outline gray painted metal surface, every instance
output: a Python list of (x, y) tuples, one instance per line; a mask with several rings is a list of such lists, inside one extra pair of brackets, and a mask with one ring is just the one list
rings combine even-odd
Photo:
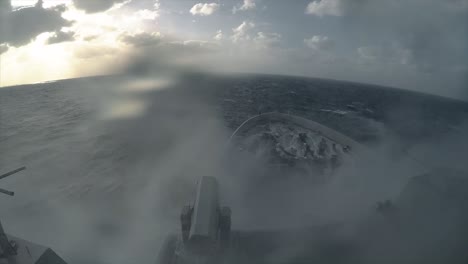
[(198, 185), (198, 189), (194, 207), (194, 211), (192, 219), (192, 224), (189, 237), (189, 241), (194, 242), (197, 240), (207, 240), (214, 241), (217, 239), (218, 221), (219, 215), (218, 184), (215, 178), (206, 176), (204, 175)]
[[(55, 253), (52, 249), (17, 237), (15, 237), (5, 233), (2, 225), (0, 221), (0, 264), (67, 264), (64, 260)], [(15, 170), (0, 175), (0, 179), (4, 178), (26, 169), (26, 167), (22, 167)], [(13, 196), (14, 192), (6, 190), (0, 188), (0, 193), (2, 193)]]
[(10, 241), (14, 241), (17, 247), (17, 255), (8, 256), (7, 258), (0, 258), (0, 264), (67, 264), (64, 260), (57, 255), (53, 250), (47, 247), (25, 240), (6, 234)]

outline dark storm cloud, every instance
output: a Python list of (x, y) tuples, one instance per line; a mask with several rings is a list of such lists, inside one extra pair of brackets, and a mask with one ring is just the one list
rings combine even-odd
[(7, 1), (3, 0), (1, 1), (0, 2), (0, 14), (3, 14), (5, 12), (10, 12), (12, 9), (11, 2), (8, 0)]
[[(306, 13), (324, 20), (337, 21), (346, 31), (348, 35), (343, 39), (348, 43), (356, 43), (356, 54), (368, 62), (372, 61), (372, 67), (382, 69), (378, 76), (382, 77), (380, 83), (392, 84), (391, 80), (385, 80), (386, 74), (394, 69), (404, 74), (399, 76), (391, 76), (392, 79), (404, 79), (403, 75), (413, 72), (420, 75), (412, 77), (411, 82), (415, 84), (407, 87), (425, 92), (431, 91), (443, 95), (458, 97), (464, 93), (468, 84), (466, 78), (468, 74), (468, 31), (466, 27), (468, 23), (468, 1), (464, 0), (437, 1), (433, 0), (414, 0), (390, 1), (378, 0), (374, 1), (364, 0), (322, 0), (310, 2), (306, 9)], [(427, 87), (422, 80), (429, 76), (434, 80)], [(466, 99), (465, 95), (461, 96)]]
[(5, 44), (0, 44), (0, 54), (4, 53), (4, 52), (8, 51), (9, 47)]
[(73, 41), (74, 39), (74, 32), (70, 32), (56, 31), (52, 36), (48, 38), (47, 43), (48, 44), (54, 44), (64, 42)]
[(62, 6), (58, 6), (48, 9), (42, 8), (42, 2), (40, 1), (34, 7), (27, 7), (16, 10), (11, 10), (11, 3), (2, 1), (0, 8), (0, 19), (2, 26), (0, 29), (1, 32), (0, 37), (0, 43), (7, 43), (13, 46), (19, 46), (27, 44), (38, 35), (44, 32), (61, 30), (60, 29), (65, 26), (69, 26), (71, 23), (60, 16), (66, 9)]
[(114, 4), (124, 2), (124, 0), (73, 0), (73, 2), (76, 8), (83, 10), (88, 13), (94, 13), (104, 11), (110, 9)]
[(466, 48), (468, 44), (468, 32), (466, 28), (468, 21), (468, 1), (463, 0), (443, 1), (434, 1), (412, 0), (395, 2), (391, 1), (374, 1), (357, 0), (353, 1), (342, 1), (342, 12), (346, 22), (354, 22), (361, 34), (372, 34), (376, 36), (381, 36), (382, 39), (391, 38), (407, 49), (411, 51), (412, 63), (424, 71), (428, 69), (436, 70), (449, 71), (453, 68), (467, 68), (468, 54)]

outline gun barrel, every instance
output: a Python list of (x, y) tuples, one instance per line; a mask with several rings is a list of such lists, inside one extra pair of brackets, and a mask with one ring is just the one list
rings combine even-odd
[(203, 247), (202, 244), (206, 244), (215, 243), (217, 236), (218, 225), (219, 215), (218, 217), (219, 210), (218, 185), (217, 180), (213, 177), (204, 176), (199, 183), (193, 213), (189, 237), (189, 242), (196, 245)]
[(14, 196), (14, 192), (10, 191), (0, 188), (0, 193), (6, 194), (10, 196)]
[(22, 166), (24, 167), (19, 168), (14, 170), (1, 175), (0, 174), (0, 179), (2, 179), (14, 174), (21, 171), (26, 169), (26, 167)]

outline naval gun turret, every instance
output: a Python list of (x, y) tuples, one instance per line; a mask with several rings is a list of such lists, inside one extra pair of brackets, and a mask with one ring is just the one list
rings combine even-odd
[(230, 243), (231, 225), (231, 209), (225, 206), (221, 207), (219, 203), (218, 181), (213, 177), (203, 176), (198, 184), (197, 191), (194, 203), (183, 207), (180, 217), (181, 225), (181, 234), (171, 236), (167, 239), (160, 252), (158, 264), (180, 263), (191, 263), (196, 260), (200, 263), (219, 263), (217, 260), (223, 256)]
[[(47, 247), (10, 235), (5, 232), (0, 221), (0, 264), (68, 264), (51, 249)], [(2, 179), (9, 176), (26, 169), (26, 167), (22, 167), (15, 170), (0, 175), (0, 179)], [(0, 188), (0, 193), (6, 194), (14, 197), (14, 192), (3, 189)]]

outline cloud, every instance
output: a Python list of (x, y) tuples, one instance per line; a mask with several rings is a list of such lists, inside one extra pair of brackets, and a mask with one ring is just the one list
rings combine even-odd
[[(117, 49), (106, 45), (96, 44), (87, 44), (83, 45), (77, 46), (74, 52), (75, 57), (79, 59), (92, 59), (101, 58), (107, 56), (114, 56), (120, 51)], [(108, 67), (110, 66), (108, 65), (102, 64), (104, 65)]]
[(74, 32), (71, 31), (67, 32), (61, 31), (56, 31), (47, 39), (46, 43), (49, 44), (54, 44), (64, 42), (73, 41), (74, 39)]
[(412, 54), (411, 50), (409, 50), (395, 44), (390, 46), (362, 46), (357, 49), (358, 54), (361, 61), (375, 63), (387, 63), (407, 65), (412, 62)]
[[(132, 53), (130, 60), (125, 71), (132, 74), (151, 74), (164, 71), (165, 72), (177, 71), (187, 69), (195, 69), (198, 71), (206, 69), (212, 65), (217, 53), (218, 55), (223, 48), (219, 42), (199, 40), (171, 40), (169, 37), (161, 38), (160, 44), (151, 46), (143, 46)], [(214, 67), (220, 67), (219, 63)]]
[(256, 5), (255, 0), (244, 0), (242, 5), (239, 8), (235, 6), (233, 9), (233, 10), (234, 15), (237, 11), (242, 11), (251, 10), (256, 8)]
[(238, 41), (246, 40), (250, 39), (249, 32), (251, 30), (255, 27), (255, 24), (251, 22), (243, 21), (238, 27), (234, 28), (233, 29), (233, 34), (231, 37), (232, 41), (235, 43), (240, 42)]
[(223, 39), (224, 37), (222, 30), (218, 30), (215, 35), (214, 38), (215, 40), (219, 41)]
[(160, 10), (160, 2), (159, 1), (161, 0), (155, 0), (155, 3), (153, 5), (154, 9), (158, 10), (159, 8)]
[(161, 43), (161, 38), (162, 40), (161, 34), (158, 32), (143, 32), (132, 34), (127, 32), (120, 34), (119, 40), (124, 43), (130, 45), (137, 47), (147, 46), (151, 46), (156, 45)]
[(393, 1), (385, 1), (379, 0), (375, 1), (363, 0), (314, 0), (307, 5), (305, 13), (311, 15), (315, 15), (320, 17), (327, 16), (341, 16), (354, 15), (358, 14), (362, 12), (369, 12), (368, 6), (378, 5), (383, 6), (402, 5), (406, 5), (402, 2), (396, 3)]
[(0, 29), (0, 43), (7, 43), (12, 46), (20, 46), (28, 43), (42, 32), (54, 32), (59, 30), (63, 27), (71, 25), (71, 22), (65, 19), (61, 16), (65, 10), (65, 6), (56, 6), (46, 9), (42, 7), (42, 3), (40, 0), (35, 6), (12, 10), (10, 4), (5, 4), (3, 0), (0, 9), (0, 19), (2, 26)]
[(343, 4), (341, 0), (317, 0), (308, 4), (307, 8), (306, 9), (306, 14), (321, 16), (329, 15), (334, 16), (341, 16), (343, 13)]
[(186, 41), (181, 41), (171, 42), (167, 45), (178, 48), (182, 48), (186, 51), (198, 53), (206, 52), (210, 52), (219, 50), (220, 46), (218, 43), (210, 41), (196, 40), (184, 40)]
[(174, 39), (170, 37), (161, 36), (159, 32), (149, 33), (144, 32), (135, 34), (126, 33), (119, 36), (119, 41), (137, 48), (133, 50), (128, 67), (129, 72), (138, 74), (151, 72), (156, 69), (159, 70), (173, 67), (176, 65), (183, 67), (195, 66), (201, 68), (205, 66), (204, 60), (214, 54), (221, 50), (221, 46), (219, 42), (192, 39), (186, 40)]
[(453, 8), (456, 9), (468, 9), (468, 0), (447, 0), (447, 4)]
[(88, 13), (95, 13), (105, 11), (109, 9), (114, 6), (114, 4), (122, 3), (123, 2), (127, 2), (123, 0), (73, 0), (74, 6), (79, 9), (83, 10)]
[(138, 15), (136, 16), (144, 20), (154, 20), (159, 17), (159, 11), (157, 10), (142, 9), (144, 10), (139, 10), (134, 14)]
[(369, 60), (375, 60), (375, 59), (383, 56), (383, 52), (380, 48), (371, 46), (365, 46), (363, 47), (359, 47), (357, 50), (360, 57)]
[(3, 14), (7, 13), (12, 11), (12, 7), (11, 2), (7, 0), (8, 1), (0, 1), (0, 15)]
[(256, 6), (256, 4), (254, 0), (244, 0), (244, 2), (243, 4), (240, 8), (240, 10), (245, 10), (254, 9)]
[[(137, 7), (141, 10), (136, 11), (135, 14), (137, 17), (143, 20), (154, 20), (160, 17), (160, 4), (159, 0), (156, 0), (155, 2), (150, 5), (147, 5), (146, 2), (133, 2), (135, 3), (135, 7)], [(142, 9), (140, 8), (143, 8), (142, 3), (144, 3), (146, 4), (143, 6), (147, 8)]]
[[(445, 1), (427, 0), (380, 1), (358, 0), (321, 0), (310, 2), (305, 13), (318, 16), (337, 16), (336, 21), (342, 25), (347, 31), (351, 32), (356, 36), (370, 36), (365, 43), (360, 43), (361, 48), (361, 59), (365, 58), (370, 61), (367, 55), (381, 53), (373, 60), (386, 63), (390, 62), (395, 63), (403, 62), (407, 64), (411, 64), (424, 74), (430, 71), (441, 76), (448, 74), (468, 74), (468, 53), (466, 48), (468, 44), (468, 33), (465, 28), (468, 20), (468, 0), (449, 0)], [(398, 57), (390, 60), (388, 54), (393, 54)], [(378, 43), (398, 43), (384, 46)]]
[(215, 3), (197, 3), (199, 4), (195, 4), (190, 10), (190, 13), (193, 15), (207, 16), (211, 15), (219, 9), (219, 4)]
[(8, 51), (9, 48), (7, 44), (0, 44), (0, 54), (4, 53), (4, 52)]
[(272, 47), (276, 45), (280, 42), (282, 37), (281, 34), (277, 33), (270, 33), (258, 32), (256, 37), (254, 39), (254, 43), (256, 44), (257, 48), (267, 48)]
[[(157, 49), (156, 53), (167, 57), (172, 56), (179, 61), (183, 59), (177, 52), (183, 51), (186, 61), (193, 58), (191, 53), (199, 54), (206, 50), (206, 61), (212, 60), (213, 69), (217, 70), (220, 65), (250, 65), (241, 70), (261, 72), (314, 76), (377, 83), (424, 90), (430, 90), (425, 86), (443, 87), (448, 91), (457, 84), (460, 90), (466, 90), (468, 71), (468, 35), (466, 29), (468, 10), (468, 0), (402, 0), (396, 1), (374, 0), (311, 0), (288, 3), (288, 7), (298, 10), (297, 17), (285, 17), (284, 24), (273, 30), (269, 26), (278, 25), (276, 15), (284, 6), (273, 1), (258, 23), (254, 24), (250, 13), (243, 13), (246, 17), (226, 31), (227, 20), (216, 21), (211, 17), (205, 22), (220, 23), (213, 28), (205, 24), (187, 31), (183, 27), (191, 23), (192, 18), (182, 16), (181, 2), (167, 6), (168, 10), (160, 11), (159, 1), (151, 0), (86, 1), (88, 7), (86, 12), (111, 7), (105, 13), (89, 14), (73, 8), (72, 0), (65, 6), (54, 6), (67, 0), (46, 0), (43, 6), (32, 6), (35, 0), (24, 0), (31, 6), (26, 7), (13, 3), (14, 12), (9, 1), (0, 1), (0, 40), (2, 59), (6, 57), (25, 58), (27, 54), (43, 54), (43, 44), (72, 40), (70, 31), (75, 32), (75, 42), (68, 42), (61, 45), (49, 45), (50, 53), (57, 58), (85, 43), (112, 47), (114, 52), (135, 53), (139, 50)], [(185, 7), (185, 12), (193, 6), (191, 14), (201, 16), (223, 11), (223, 1), (197, 0)], [(305, 37), (303, 47), (294, 45), (293, 40), (285, 39), (292, 24), (297, 25), (296, 30)], [(262, 8), (260, 1), (235, 0), (237, 10), (254, 10)], [(306, 9), (307, 21), (320, 24), (310, 25), (317, 36), (307, 35), (308, 24), (296, 24), (302, 10)], [(207, 54), (216, 48), (210, 41), (218, 44), (225, 53)], [(154, 30), (160, 14), (165, 16), (161, 29)], [(89, 52), (80, 53), (98, 55), (99, 48), (89, 48)], [(18, 49), (31, 41), (35, 45), (27, 45), (30, 49)], [(160, 31), (169, 34), (170, 38), (153, 32)], [(74, 0), (73, 3), (85, 3), (85, 0)], [(340, 49), (333, 49), (334, 44), (340, 44)], [(392, 81), (408, 79), (407, 83)], [(10, 65), (19, 63), (12, 59)], [(176, 31), (169, 28), (177, 25)], [(327, 67), (318, 65), (327, 62)], [(103, 49), (107, 55), (109, 50)], [(195, 39), (184, 43), (188, 39)]]
[(332, 48), (334, 46), (334, 42), (327, 37), (328, 36), (315, 35), (308, 39), (304, 39), (304, 44), (305, 42), (306, 46), (316, 51), (324, 50), (328, 50)]

